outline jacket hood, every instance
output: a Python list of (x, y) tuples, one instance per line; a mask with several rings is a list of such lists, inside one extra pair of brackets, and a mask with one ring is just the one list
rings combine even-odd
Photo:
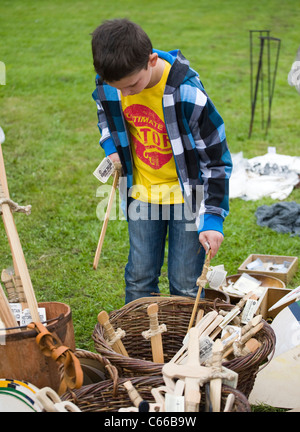
[(199, 77), (198, 73), (190, 67), (189, 62), (182, 54), (180, 50), (178, 49), (167, 52), (162, 51), (154, 49), (153, 48), (153, 52), (157, 53), (159, 57), (169, 62), (172, 66), (168, 77), (167, 84), (170, 88), (170, 91), (180, 86), (184, 82), (192, 78)]

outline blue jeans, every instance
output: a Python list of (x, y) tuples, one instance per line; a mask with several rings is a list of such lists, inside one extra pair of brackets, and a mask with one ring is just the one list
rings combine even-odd
[[(137, 200), (130, 200), (128, 210), (128, 224), (130, 248), (128, 262), (125, 268), (125, 277), (126, 287), (125, 304), (138, 298), (150, 296), (154, 293), (159, 293), (158, 283), (164, 258), (166, 238), (168, 234), (168, 274), (170, 295), (175, 295), (195, 297), (198, 291), (197, 278), (201, 275), (205, 256), (205, 252), (199, 241), (199, 236), (190, 219), (185, 217), (183, 204), (169, 205), (158, 205), (145, 203)], [(193, 226), (192, 230), (186, 229)]]

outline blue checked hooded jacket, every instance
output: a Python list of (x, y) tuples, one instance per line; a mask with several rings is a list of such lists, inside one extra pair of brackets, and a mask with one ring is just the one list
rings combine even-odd
[[(168, 52), (153, 50), (158, 53), (159, 57), (169, 62), (171, 66), (162, 101), (166, 127), (174, 155), (179, 181), (184, 198), (195, 216), (198, 232), (209, 230), (215, 230), (223, 233), (223, 222), (229, 211), (229, 180), (232, 168), (232, 162), (226, 139), (223, 120), (206, 93), (197, 73), (189, 67), (189, 63), (184, 57), (179, 50)], [(124, 175), (127, 179), (127, 188), (132, 187), (133, 173), (130, 139), (122, 109), (119, 90), (108, 85), (97, 74), (96, 79), (96, 88), (92, 95), (97, 104), (98, 126), (101, 134), (100, 143), (107, 157), (110, 153), (118, 152), (121, 161)]]

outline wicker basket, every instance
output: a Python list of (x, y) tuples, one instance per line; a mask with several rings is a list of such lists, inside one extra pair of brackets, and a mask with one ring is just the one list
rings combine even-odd
[[(73, 402), (83, 412), (117, 412), (119, 409), (132, 407), (133, 405), (123, 384), (129, 379), (118, 377), (117, 369), (110, 369), (113, 373), (111, 379), (102, 381), (98, 383), (84, 386), (76, 390), (69, 390), (61, 396), (61, 400)], [(139, 393), (142, 399), (150, 403), (155, 403), (155, 400), (151, 392), (152, 388), (156, 388), (165, 385), (162, 376), (140, 376), (138, 377), (131, 377), (130, 381)], [(239, 391), (230, 387), (223, 385), (221, 392), (221, 411), (224, 410), (226, 399), (231, 392), (235, 397), (234, 403), (231, 412), (251, 412), (250, 405), (246, 397)], [(201, 401), (199, 411), (204, 411), (206, 403), (205, 389), (201, 387)]]
[[(147, 307), (152, 303), (156, 302), (159, 306), (158, 318), (160, 324), (166, 324), (167, 332), (162, 333), (162, 339), (165, 363), (169, 362), (181, 347), (184, 336), (186, 335), (195, 300), (190, 297), (149, 297), (136, 300), (116, 311), (110, 312), (110, 321), (115, 329), (121, 328), (126, 334), (122, 341), (130, 357), (115, 352), (105, 338), (105, 329), (97, 322), (92, 336), (94, 340), (96, 350), (105, 357), (118, 369), (120, 376), (161, 375), (163, 364), (154, 363), (152, 359), (151, 342), (142, 336), (142, 332), (149, 329), (149, 318), (147, 314)], [(224, 366), (238, 373), (238, 384), (237, 389), (248, 397), (253, 387), (257, 372), (262, 364), (266, 362), (268, 357), (275, 350), (275, 334), (271, 327), (264, 321), (263, 329), (256, 336), (261, 343), (261, 347), (253, 353), (225, 362)], [(213, 301), (200, 299), (198, 310), (203, 309), (205, 314), (212, 310), (229, 310), (234, 306), (216, 299)]]

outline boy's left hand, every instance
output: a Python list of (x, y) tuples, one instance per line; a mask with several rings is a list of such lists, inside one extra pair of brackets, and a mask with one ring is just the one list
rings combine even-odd
[(217, 231), (211, 230), (207, 230), (209, 231), (204, 231), (199, 234), (199, 240), (202, 245), (207, 252), (207, 242), (210, 246), (211, 252), (211, 259), (215, 256), (219, 249), (224, 238), (223, 234)]

